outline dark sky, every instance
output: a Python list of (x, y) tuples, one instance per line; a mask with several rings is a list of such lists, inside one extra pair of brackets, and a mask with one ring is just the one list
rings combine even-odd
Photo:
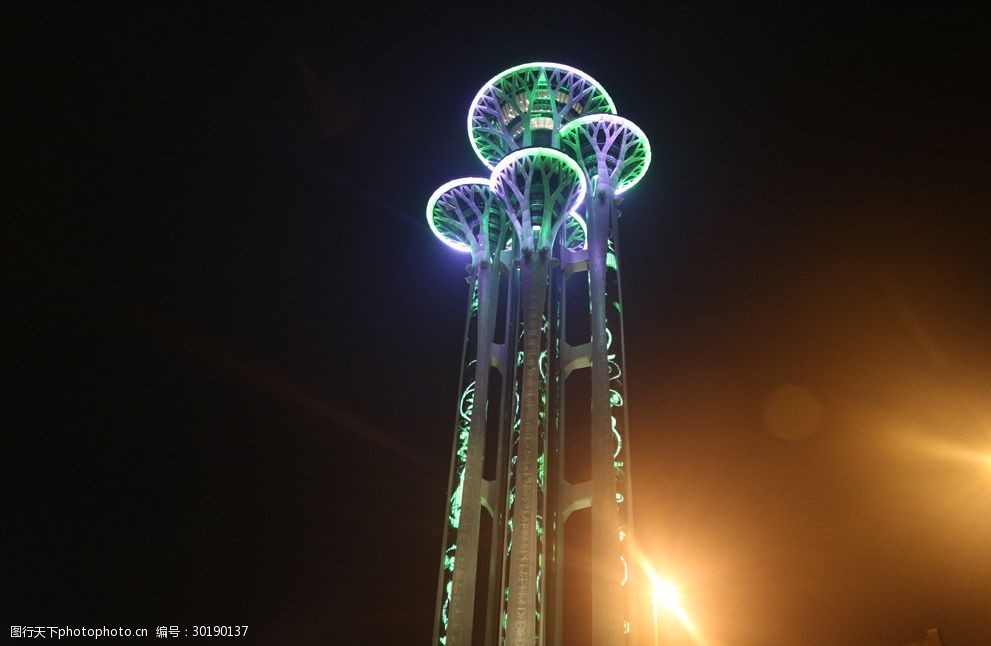
[[(483, 174), (464, 133), (467, 105), (483, 82), (507, 67), (539, 59), (571, 64), (593, 75), (652, 142), (655, 157), (647, 176), (623, 203), (624, 292), (638, 537), (659, 570), (676, 581), (707, 645), (902, 645), (939, 626), (947, 646), (991, 644), (991, 243), (987, 234), (991, 183), (987, 25), (974, 4), (678, 4), (638, 10), (613, 4), (341, 5), (252, 8), (221, 4), (60, 5), (30, 2), (2, 6), (6, 396), (2, 441), (2, 624), (31, 626), (248, 624), (251, 644), (423, 644), (430, 637), (466, 291), (463, 258), (433, 239), (422, 216), (433, 189), (453, 177)], [(664, 625), (669, 644), (691, 643), (677, 627)]]

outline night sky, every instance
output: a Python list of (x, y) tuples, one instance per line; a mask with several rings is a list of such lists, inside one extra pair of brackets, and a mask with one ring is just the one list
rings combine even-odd
[[(485, 173), (464, 132), (468, 103), (486, 80), (507, 67), (539, 59), (573, 65), (595, 77), (650, 139), (655, 154), (647, 176), (622, 202), (623, 270), (637, 533), (657, 569), (677, 582), (707, 645), (904, 645), (938, 626), (947, 646), (991, 645), (991, 175), (991, 48), (976, 4), (678, 4), (638, 10), (614, 4), (332, 5), (254, 8), (220, 4), (65, 5), (4, 4), (2, 14), (6, 402), (2, 438), (2, 624), (34, 626), (250, 625), (247, 642), (261, 644), (426, 644), (432, 627), (465, 305), (465, 258), (435, 240), (423, 219), (426, 199), (445, 180)], [(663, 623), (668, 645), (692, 643), (678, 627)]]

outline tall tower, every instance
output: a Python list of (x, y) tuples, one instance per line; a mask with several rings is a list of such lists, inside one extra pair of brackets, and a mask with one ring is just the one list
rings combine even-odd
[[(575, 510), (591, 508), (591, 557), (592, 643), (606, 646), (637, 643), (635, 573), (631, 570), (632, 506), (630, 447), (627, 425), (617, 198), (640, 180), (650, 162), (649, 143), (638, 127), (617, 115), (612, 99), (599, 84), (579, 70), (560, 64), (536, 63), (513, 67), (487, 82), (472, 101), (468, 117), (469, 141), (492, 176), (451, 181), (437, 190), (428, 202), (427, 218), (434, 233), (449, 246), (470, 254), (468, 308), (450, 480), (447, 499), (433, 643), (457, 646), (473, 644), (527, 646), (562, 643), (564, 615), (564, 525)], [(567, 378), (578, 370), (590, 370), (590, 480), (571, 483), (565, 476)], [(566, 282), (575, 275), (588, 286), (589, 304), (576, 314), (588, 322), (589, 340), (572, 346), (565, 335), (566, 320), (576, 320), (574, 305), (568, 304)], [(491, 536), (483, 563), (482, 513), (489, 513)], [(498, 318), (502, 318), (502, 342), (494, 341)], [(497, 384), (498, 402), (489, 395)]]

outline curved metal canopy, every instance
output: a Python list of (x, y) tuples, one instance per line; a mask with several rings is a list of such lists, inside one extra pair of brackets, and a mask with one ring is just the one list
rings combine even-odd
[(583, 115), (604, 113), (616, 114), (615, 104), (603, 87), (588, 75), (570, 66), (554, 63), (538, 62), (515, 66), (495, 76), (481, 88), (470, 105), (467, 124), (470, 143), (478, 156), (487, 167), (492, 168), (506, 155), (520, 148), (531, 146), (543, 146), (558, 147), (558, 131), (567, 123)]

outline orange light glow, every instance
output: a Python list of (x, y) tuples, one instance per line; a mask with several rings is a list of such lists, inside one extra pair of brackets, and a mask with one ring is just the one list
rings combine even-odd
[(664, 613), (674, 617), (685, 631), (690, 635), (695, 642), (701, 643), (699, 631), (683, 606), (679, 589), (675, 583), (659, 576), (650, 564), (641, 559), (641, 565), (651, 582), (651, 594), (654, 625), (654, 640), (657, 644), (658, 622), (659, 613)]
[(896, 445), (905, 450), (916, 453), (935, 460), (946, 460), (972, 464), (977, 464), (991, 467), (991, 451), (978, 449), (931, 435), (918, 432), (909, 432), (905, 431), (898, 435), (895, 441)]

